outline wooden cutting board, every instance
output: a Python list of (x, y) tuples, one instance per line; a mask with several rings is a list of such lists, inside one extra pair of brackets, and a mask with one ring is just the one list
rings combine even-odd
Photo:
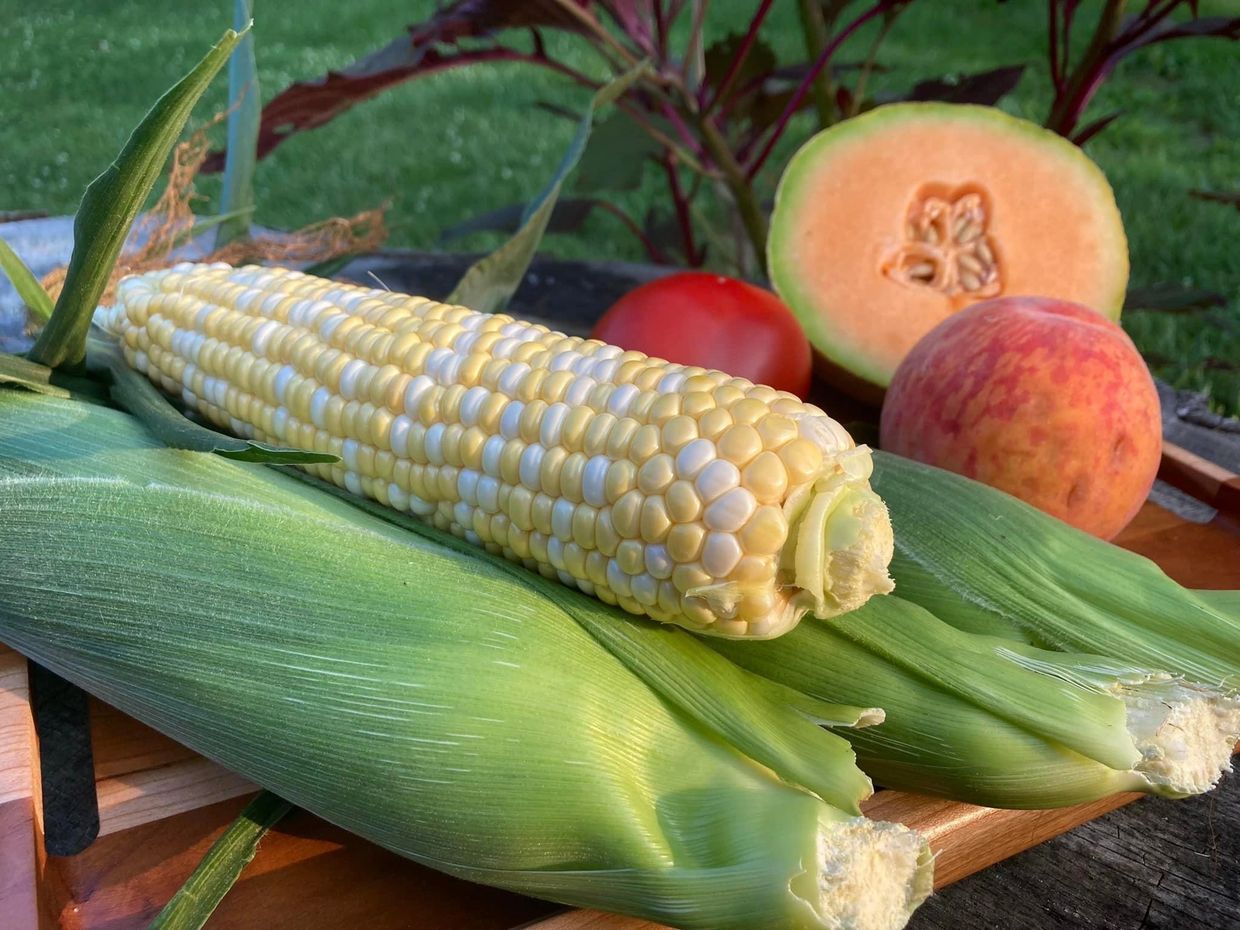
[[(40, 843), (37, 754), (30, 714), (25, 659), (0, 644), (0, 926), (7, 930), (137, 930), (145, 928), (256, 789), (250, 783), (98, 701), (92, 707), (96, 779), (101, 819), (100, 838), (82, 854), (69, 858), (47, 857)], [(658, 930), (655, 923), (557, 906), (453, 879), (409, 862), (301, 811), (274, 828), (208, 925), (215, 930), (325, 930), (348, 927), (382, 930), (413, 926), (465, 930)], [(922, 832), (937, 852), (936, 887), (944, 886), (1136, 799), (1137, 795), (1122, 795), (1091, 804), (1053, 811), (1005, 811), (881, 790), (865, 806), (871, 816), (902, 822)], [(1116, 541), (1157, 561), (1177, 582), (1201, 588), (1240, 588), (1240, 538), (1226, 514), (1209, 525), (1193, 524), (1149, 503)], [(1224, 471), (1201, 472), (1174, 455), (1167, 457), (1196, 491), (1237, 490)]]

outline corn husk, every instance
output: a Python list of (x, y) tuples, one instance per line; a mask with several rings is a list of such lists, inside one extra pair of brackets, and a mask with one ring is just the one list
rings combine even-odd
[(865, 709), (826, 705), (742, 671), (681, 631), (633, 622), (596, 602), (486, 556), (462, 552), (388, 524), (273, 470), (163, 448), (129, 417), (97, 405), (0, 390), (0, 638), (96, 695), (311, 811), (412, 859), (458, 876), (559, 901), (616, 910), (690, 928), (900, 927), (929, 889), (930, 860), (922, 841), (904, 828), (860, 819), (857, 805), (870, 789), (844, 740), (810, 721), (862, 722), (874, 716)]
[(887, 595), (829, 624), (808, 624), (775, 641), (750, 644), (711, 643), (713, 647), (743, 667), (821, 700), (878, 704), (886, 711), (883, 725), (847, 733), (864, 771), (884, 786), (1005, 808), (1048, 808), (1084, 803), (1126, 790), (1178, 798), (1207, 791), (1228, 768), (1233, 745), (1240, 736), (1240, 698), (1160, 672), (1131, 667), (1104, 657), (1042, 650), (1012, 639), (964, 632), (898, 595)]
[(1175, 674), (1200, 684), (1234, 692), (1240, 688), (1240, 593), (1227, 591), (1207, 595), (1179, 586), (1150, 560), (1085, 534), (999, 491), (942, 470), (887, 454), (876, 454), (874, 485), (888, 505), (897, 539), (892, 571), (900, 594), (962, 629), (1013, 638), (1054, 650), (1100, 654), (1119, 662)]

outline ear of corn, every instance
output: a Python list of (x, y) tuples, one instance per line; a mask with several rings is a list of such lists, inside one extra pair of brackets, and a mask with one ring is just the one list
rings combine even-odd
[(408, 857), (462, 877), (557, 900), (631, 913), (689, 928), (897, 928), (928, 890), (929, 860), (922, 840), (900, 826), (868, 822), (854, 814), (869, 785), (853, 765), (846, 743), (805, 718), (856, 719), (864, 713), (799, 697), (780, 709), (786, 692), (730, 665), (684, 631), (630, 622), (601, 604), (477, 551), (456, 551), (391, 525), (276, 471), (163, 448), (124, 414), (85, 404), (4, 390), (0, 395), (0, 565), (0, 638), (115, 705), (295, 802)]
[(863, 768), (883, 786), (949, 797), (994, 807), (1047, 808), (1086, 802), (1125, 790), (1177, 797), (1208, 791), (1228, 768), (1232, 749), (1240, 735), (1240, 698), (1096, 656), (1049, 652), (1015, 640), (962, 632), (901, 597), (888, 595), (828, 624), (802, 626), (776, 641), (753, 644), (712, 642), (712, 647), (745, 668), (819, 699), (880, 705), (886, 714), (883, 725), (847, 733)]
[(891, 588), (886, 569), (892, 546), (888, 516), (868, 484), (870, 453), (820, 410), (784, 393), (718, 372), (672, 364), (508, 318), (271, 268), (185, 265), (124, 280), (114, 309), (100, 314), (100, 322), (119, 339), (130, 364), (217, 424), (242, 437), (338, 455), (341, 464), (306, 469), (351, 491), (423, 518), (436, 527), (632, 612), (721, 636), (766, 638), (786, 632), (807, 610), (824, 619), (844, 612)]
[(1240, 605), (1237, 592), (1193, 592), (1175, 583), (1150, 560), (1084, 534), (1006, 494), (961, 477), (896, 456), (875, 453), (875, 486), (889, 507), (898, 540), (892, 568), (901, 595), (924, 605), (945, 621), (970, 630), (1023, 639), (1046, 648), (1103, 655), (1134, 666), (1165, 671), (1211, 687), (1240, 692)]

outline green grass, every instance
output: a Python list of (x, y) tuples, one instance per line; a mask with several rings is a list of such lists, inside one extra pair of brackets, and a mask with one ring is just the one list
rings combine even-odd
[[(1124, 115), (1087, 147), (1114, 184), (1130, 238), (1134, 286), (1175, 282), (1224, 292), (1231, 300), (1224, 310), (1189, 316), (1128, 313), (1124, 323), (1158, 374), (1177, 384), (1209, 391), (1217, 407), (1240, 411), (1240, 362), (1240, 210), (1189, 198), (1189, 189), (1240, 190), (1236, 140), (1240, 133), (1240, 48), (1219, 40), (1187, 40), (1143, 51), (1123, 65), (1094, 102), (1092, 116), (1120, 109)], [(571, 132), (570, 124), (534, 108), (542, 99), (580, 108), (585, 92), (548, 73), (521, 65), (496, 65), (445, 73), (408, 84), (361, 106), (326, 127), (288, 141), (258, 169), (258, 222), (286, 228), (391, 202), (392, 245), (432, 248), (442, 227), (536, 193), (553, 168)], [(0, 90), (4, 99), (5, 157), (0, 164), (0, 208), (72, 212), (84, 187), (107, 163), (154, 98), (183, 73), (231, 21), (230, 2), (190, 4), (141, 0), (89, 4), (52, 0), (33, 5), (0, 0)], [(874, 90), (906, 88), (920, 78), (1020, 62), (1031, 65), (1018, 92), (1002, 104), (1008, 111), (1040, 121), (1049, 101), (1044, 60), (1044, 6), (1038, 2), (998, 4), (973, 0), (920, 0), (894, 29), (879, 57), (887, 71), (875, 77)], [(431, 2), (305, 0), (294, 6), (258, 0), (256, 7), (257, 56), (265, 99), (295, 79), (316, 77), (384, 43), (435, 5)], [(545, 247), (563, 256), (640, 260), (643, 253), (614, 219), (599, 214), (573, 237), (550, 237)], [(780, 0), (765, 34), (788, 60), (801, 49), (792, 0)], [(710, 34), (717, 37), (742, 24), (753, 3), (731, 0), (711, 6)], [(783, 160), (814, 128), (807, 119), (794, 125), (760, 183), (769, 195)], [(597, 74), (600, 64), (589, 49), (569, 38), (553, 38), (551, 48), (576, 66)], [(652, 171), (638, 190), (614, 198), (639, 216), (664, 190)], [(225, 105), (226, 83), (221, 80), (199, 111), (203, 121)], [(487, 248), (496, 241), (484, 234), (454, 244), (460, 248)], [(853, 60), (863, 54), (870, 36), (864, 33), (841, 56)], [(1202, 14), (1234, 12), (1234, 2), (1202, 3)], [(218, 181), (206, 178), (198, 187), (208, 199), (218, 194)]]

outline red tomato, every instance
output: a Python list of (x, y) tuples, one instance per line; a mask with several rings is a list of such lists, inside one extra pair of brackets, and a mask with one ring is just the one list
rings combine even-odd
[(772, 293), (739, 280), (703, 272), (678, 273), (638, 287), (618, 300), (596, 324), (591, 337), (628, 349), (681, 364), (716, 369), (805, 398), (810, 386), (812, 361), (810, 345), (792, 312)]

